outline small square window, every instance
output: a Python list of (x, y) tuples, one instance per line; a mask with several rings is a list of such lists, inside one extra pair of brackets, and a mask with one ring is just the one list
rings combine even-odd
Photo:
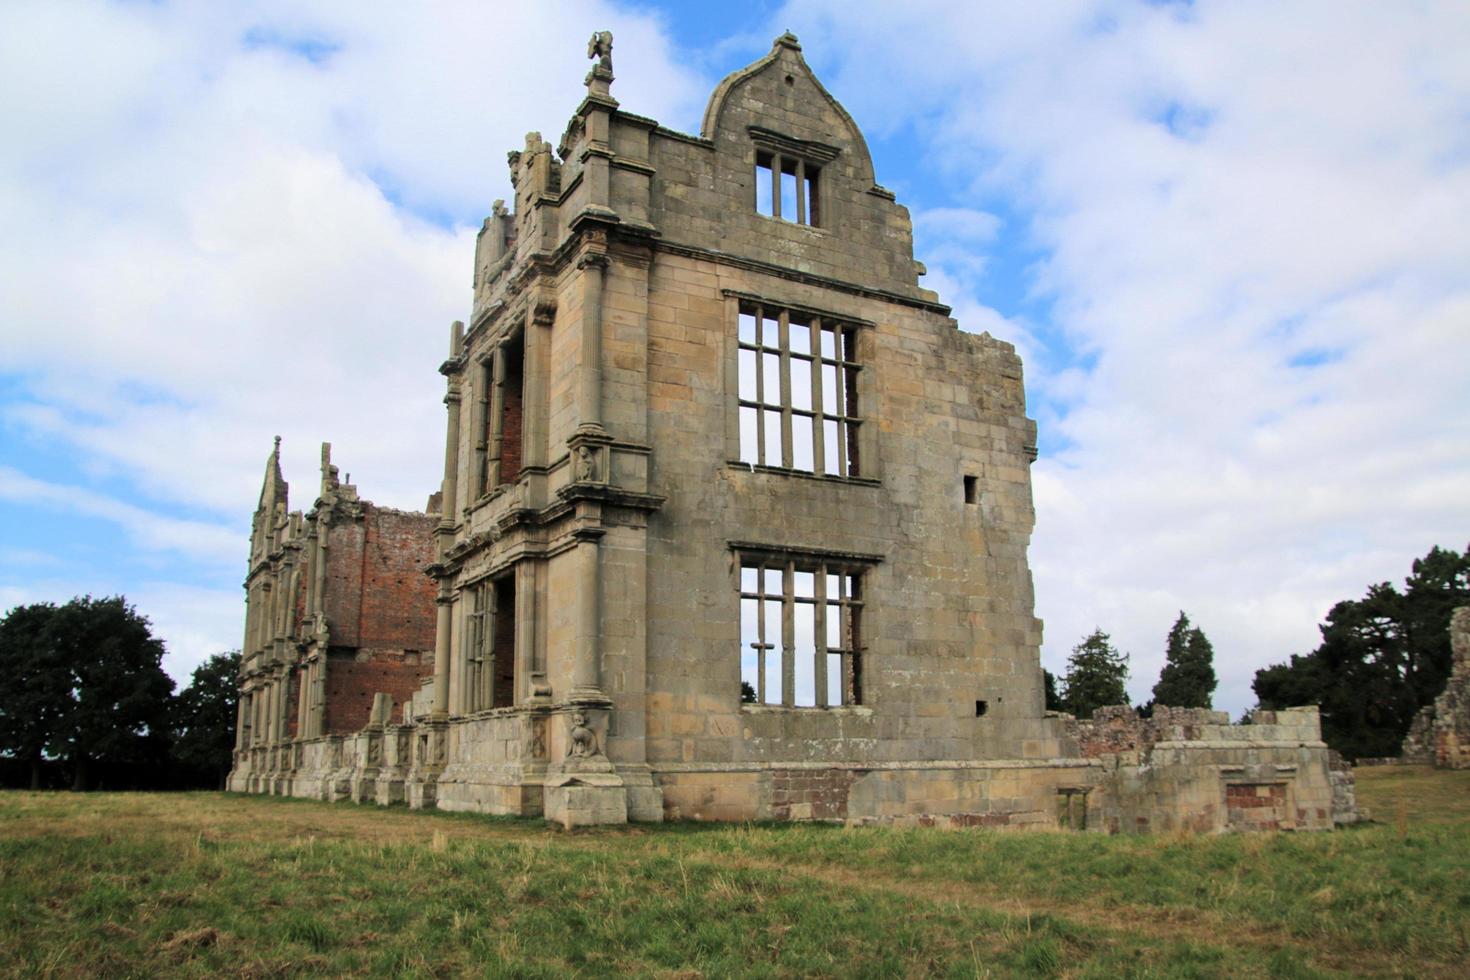
[(820, 199), (818, 180), (820, 169), (817, 165), (801, 159), (766, 150), (757, 150), (755, 162), (755, 206), (759, 213), (795, 223), (813, 226), (819, 225)]

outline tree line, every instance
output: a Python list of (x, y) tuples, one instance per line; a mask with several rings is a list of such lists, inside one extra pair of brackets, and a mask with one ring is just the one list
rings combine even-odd
[[(1081, 718), (1090, 718), (1096, 709), (1106, 706), (1128, 704), (1127, 684), (1129, 655), (1114, 648), (1110, 635), (1098, 628), (1073, 648), (1059, 689), (1057, 678), (1048, 671), (1044, 671), (1047, 710), (1065, 711)], [(1177, 707), (1210, 708), (1217, 680), (1213, 667), (1213, 647), (1201, 629), (1192, 625), (1182, 610), (1166, 639), (1166, 660), (1149, 702), (1136, 708), (1141, 714), (1148, 715), (1155, 704)]]
[[(1396, 755), (1415, 715), (1443, 690), (1453, 663), (1447, 626), (1454, 608), (1470, 604), (1470, 547), (1464, 553), (1438, 547), (1414, 562), (1402, 590), (1387, 582), (1370, 586), (1364, 598), (1337, 602), (1319, 628), (1322, 638), (1316, 649), (1257, 671), (1252, 684), (1259, 709), (1275, 710), (1302, 705), (1319, 705), (1324, 741), (1350, 759)], [(1060, 679), (1045, 671), (1046, 707), (1089, 719), (1098, 707), (1127, 704), (1128, 655), (1115, 649), (1108, 634), (1098, 628), (1072, 649), (1066, 672)], [(1213, 667), (1213, 647), (1203, 632), (1182, 612), (1166, 637), (1166, 661), (1150, 701), (1136, 709), (1147, 716), (1155, 705), (1208, 708), (1217, 682)]]
[(45, 602), (16, 607), (0, 619), (0, 782), (37, 788), (67, 783), (73, 788), (146, 789), (220, 787), (231, 765), (239, 652), (216, 654), (194, 670), (188, 685), (180, 692), (162, 668), (164, 644), (152, 635), (151, 624), (121, 597), (96, 598), (86, 595), (59, 606)]

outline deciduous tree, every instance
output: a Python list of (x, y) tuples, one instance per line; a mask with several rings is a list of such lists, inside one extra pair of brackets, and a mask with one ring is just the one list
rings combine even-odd
[(175, 697), (175, 729), (172, 757), (182, 767), (207, 776), (221, 788), (233, 761), (240, 652), (233, 651), (214, 655), (193, 670), (189, 685)]
[(58, 610), (51, 602), (14, 607), (0, 622), (0, 752), (29, 766), (31, 789), (39, 789), (42, 757), (56, 740), (72, 706), (73, 674), (53, 639)]

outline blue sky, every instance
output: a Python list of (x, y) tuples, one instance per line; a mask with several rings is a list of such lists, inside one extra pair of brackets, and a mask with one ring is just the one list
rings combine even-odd
[(1148, 697), (1172, 620), (1184, 608), (1216, 643), (1222, 708), (1244, 709), (1254, 669), (1311, 647), (1329, 605), (1403, 573), (1429, 546), (1470, 543), (1470, 58), (1470, 15), (1461, 3), (843, 3), (663, 4), (582, 0), (527, 12), (521, 5), (10, 3), (0, 13), (0, 269), (0, 605), (122, 592), (156, 623), (179, 679), (207, 654), (238, 645), (247, 526), (272, 436), (280, 433), (295, 505), (308, 505), (321, 439), (372, 500), (417, 509), (437, 483), (445, 325), (467, 312), (473, 235), (494, 199), (510, 197), (503, 156), (535, 128), (554, 143), (581, 94), (587, 34), (608, 27), (616, 36), (614, 92), (626, 109), (693, 132), (717, 79), (762, 55), (783, 29), (796, 32), (814, 69), (867, 133), (879, 178), (913, 212), (917, 255), (962, 326), (1015, 342), (1025, 358), (1030, 412), (1041, 424), (1032, 557), (1047, 666), (1059, 671), (1072, 644), (1099, 625), (1133, 656), (1135, 700)]

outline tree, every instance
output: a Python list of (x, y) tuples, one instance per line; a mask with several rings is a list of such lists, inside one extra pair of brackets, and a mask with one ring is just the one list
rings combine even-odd
[(1096, 630), (1074, 648), (1069, 658), (1063, 700), (1067, 710), (1080, 718), (1089, 718), (1099, 706), (1127, 704), (1126, 680), (1128, 675), (1127, 654), (1117, 651), (1111, 644), (1109, 635), (1100, 629)]
[(1057, 677), (1043, 667), (1044, 683), (1044, 708), (1048, 711), (1065, 711), (1065, 706), (1057, 690)]
[(58, 737), (72, 704), (73, 675), (52, 639), (58, 609), (51, 603), (37, 603), (12, 609), (0, 622), (0, 752), (29, 766), (31, 789), (39, 789), (43, 756)]
[(1193, 708), (1210, 708), (1217, 681), (1213, 668), (1213, 647), (1198, 627), (1192, 628), (1186, 615), (1182, 610), (1168, 636), (1165, 663), (1158, 682), (1153, 689), (1153, 704)]
[(1348, 758), (1396, 755), (1414, 715), (1441, 692), (1452, 667), (1447, 625), (1454, 607), (1470, 603), (1470, 554), (1434, 547), (1424, 558), (1414, 561), (1402, 593), (1389, 583), (1373, 584), (1362, 599), (1343, 601), (1334, 605), (1320, 629), (1323, 640), (1313, 652), (1258, 671), (1252, 684), (1262, 709), (1275, 709), (1308, 704), (1320, 705), (1324, 740)]
[(42, 753), (70, 760), (74, 789), (86, 789), (92, 765), (161, 767), (166, 761), (168, 718), (173, 683), (162, 670), (163, 644), (151, 635), (150, 624), (120, 597), (95, 599), (87, 595), (59, 607), (43, 604), (11, 610), (5, 620), (0, 708), (7, 753), (21, 754), (31, 762), (34, 782)]
[(240, 651), (213, 655), (193, 670), (189, 684), (175, 699), (175, 731), (172, 754), (175, 761), (181, 768), (205, 775), (221, 789), (233, 762)]

